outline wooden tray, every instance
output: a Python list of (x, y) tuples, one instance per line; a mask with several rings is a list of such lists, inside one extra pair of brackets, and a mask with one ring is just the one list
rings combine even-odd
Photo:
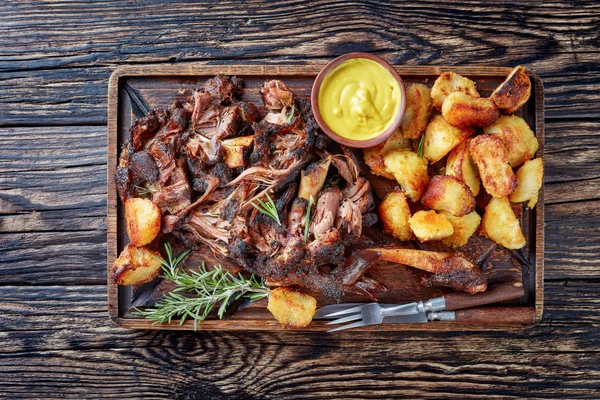
[[(260, 102), (257, 88), (266, 80), (272, 78), (282, 79), (297, 95), (309, 96), (313, 80), (323, 66), (319, 64), (286, 66), (277, 65), (211, 65), (194, 63), (185, 65), (131, 66), (119, 68), (112, 75), (109, 82), (108, 107), (108, 269), (112, 265), (117, 256), (127, 243), (122, 205), (118, 198), (113, 178), (118, 160), (119, 151), (131, 125), (143, 106), (140, 99), (151, 109), (170, 105), (175, 98), (187, 98), (179, 90), (195, 88), (207, 79), (217, 74), (236, 75), (244, 79), (244, 99)], [(488, 323), (468, 324), (441, 322), (422, 324), (388, 324), (362, 328), (368, 330), (402, 331), (407, 330), (496, 330), (521, 329), (540, 321), (543, 313), (544, 239), (544, 191), (542, 186), (537, 204), (533, 211), (523, 210), (521, 223), (529, 244), (521, 251), (515, 253), (502, 248), (495, 249), (491, 260), (498, 269), (495, 279), (502, 281), (521, 278), (527, 292), (523, 299), (505, 303), (506, 312), (522, 316), (517, 323), (509, 324)], [(155, 325), (151, 322), (131, 314), (132, 305), (140, 306), (150, 304), (161, 296), (161, 279), (134, 287), (118, 287), (108, 278), (108, 295), (109, 315), (117, 325), (128, 328), (193, 330), (193, 321), (187, 321), (181, 326), (176, 322), (170, 325)], [(420, 282), (426, 273), (411, 268), (383, 263), (370, 268), (369, 274), (385, 283), (389, 290), (378, 296), (380, 302), (403, 303), (427, 299), (448, 293), (447, 289), (423, 287)], [(414, 67), (395, 67), (405, 82), (420, 82), (431, 86), (439, 74), (446, 71), (453, 71), (474, 80), (481, 95), (486, 97), (509, 73), (512, 68), (496, 67), (444, 67), (418, 66)], [(226, 319), (209, 318), (197, 327), (201, 330), (282, 330), (265, 307), (266, 299), (241, 309)], [(542, 157), (544, 150), (544, 118), (542, 82), (536, 74), (530, 74), (533, 85), (531, 98), (517, 114), (524, 118), (534, 131), (540, 144), (536, 157)], [(314, 321), (304, 330), (321, 331), (328, 329), (322, 321)], [(344, 302), (367, 301), (364, 297), (349, 294), (343, 298)], [(190, 262), (197, 262), (200, 258), (213, 259), (208, 252), (188, 257)], [(315, 295), (320, 306), (330, 303), (330, 299)]]

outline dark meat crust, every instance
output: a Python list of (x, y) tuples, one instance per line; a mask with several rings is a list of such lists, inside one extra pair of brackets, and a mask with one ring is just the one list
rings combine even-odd
[(136, 120), (130, 129), (130, 135), (132, 142), (134, 151), (138, 151), (143, 148), (146, 142), (156, 134), (165, 124), (168, 117), (167, 113), (158, 110), (154, 110), (146, 117)]
[(134, 185), (138, 185), (144, 182), (151, 183), (155, 181), (158, 176), (158, 170), (156, 165), (154, 161), (150, 155), (145, 151), (140, 151), (133, 154), (131, 158), (131, 166), (130, 168), (132, 180)]
[[(136, 185), (142, 184), (152, 192), (152, 199), (162, 211), (163, 233), (178, 239), (189, 249), (211, 249), (216, 258), (241, 266), (244, 270), (287, 285), (299, 285), (339, 299), (345, 290), (362, 293), (372, 298), (374, 291), (384, 288), (378, 282), (362, 275), (370, 264), (351, 262), (353, 251), (371, 242), (362, 235), (363, 225), (373, 225), (376, 221), (374, 214), (363, 221), (363, 214), (374, 208), (371, 187), (359, 174), (355, 161), (321, 134), (307, 99), (298, 97), (281, 81), (267, 81), (260, 90), (264, 106), (241, 101), (241, 80), (235, 77), (216, 76), (191, 93), (186, 102), (175, 101), (168, 110), (156, 111), (132, 125), (129, 142), (122, 154), (115, 178), (121, 199), (138, 196)], [(313, 162), (319, 164), (333, 157), (335, 162), (330, 163), (345, 180), (316, 191), (317, 204), (311, 205), (312, 211), (307, 217), (308, 201), (297, 197), (300, 175)], [(245, 141), (241, 162), (231, 163), (229, 146), (241, 135)], [(266, 202), (268, 194), (273, 200), (277, 211), (278, 220), (254, 207), (259, 199)], [(227, 161), (238, 168), (229, 168)], [(224, 138), (233, 138), (223, 144)]]
[(218, 75), (206, 81), (202, 87), (202, 89), (208, 93), (211, 97), (221, 104), (230, 104), (232, 100), (239, 98), (242, 91), (242, 85), (243, 81), (235, 76), (231, 77), (220, 75)]
[(132, 197), (137, 193), (133, 184), (132, 183), (130, 167), (131, 167), (131, 158), (133, 154), (131, 140), (123, 148), (119, 160), (119, 164), (117, 167), (114, 178), (117, 191), (122, 202), (125, 203), (126, 200)]
[[(305, 149), (310, 152), (316, 147), (321, 150), (324, 150), (327, 144), (327, 141), (321, 141), (317, 147), (317, 140), (319, 128), (318, 124), (315, 119), (312, 110), (310, 102), (307, 98), (297, 97), (296, 100), (296, 106), (300, 113), (305, 125), (305, 132), (306, 136)], [(328, 138), (324, 135), (319, 135), (323, 138)]]
[(452, 254), (447, 258), (439, 262), (435, 263), (435, 271), (430, 277), (426, 279), (425, 284), (429, 286), (439, 286), (448, 287), (456, 291), (464, 291), (474, 294), (480, 291), (480, 287), (487, 287), (487, 279), (477, 264), (466, 257), (465, 253), (457, 252)]

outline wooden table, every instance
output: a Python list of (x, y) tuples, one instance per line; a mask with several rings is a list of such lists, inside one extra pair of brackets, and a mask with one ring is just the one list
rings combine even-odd
[[(481, 398), (600, 398), (600, 128), (600, 3), (558, 2), (533, 3), (465, 1), (457, 5), (437, 1), (388, 3), (332, 2), (279, 2), (266, 5), (253, 2), (167, 5), (162, 2), (85, 4), (22, 1), (0, 4), (0, 307), (0, 397), (155, 397), (197, 399), (253, 398)], [(327, 60), (350, 51), (369, 51), (403, 65), (523, 65), (542, 76), (546, 92), (546, 244), (545, 315), (538, 327), (520, 332), (363, 334), (252, 333), (131, 331), (114, 327), (107, 317), (106, 274), (106, 101), (108, 76), (119, 65), (200, 61), (248, 63), (302, 63), (308, 60)]]

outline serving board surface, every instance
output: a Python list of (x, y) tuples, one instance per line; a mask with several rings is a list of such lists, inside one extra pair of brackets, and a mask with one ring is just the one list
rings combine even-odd
[[(171, 66), (133, 66), (116, 69), (109, 82), (108, 105), (108, 269), (128, 242), (125, 230), (123, 208), (117, 194), (113, 178), (120, 150), (128, 134), (129, 128), (143, 108), (165, 108), (175, 100), (188, 98), (184, 91), (200, 86), (206, 79), (218, 74), (235, 75), (244, 79), (244, 92), (243, 99), (260, 103), (259, 86), (267, 79), (282, 79), (297, 95), (309, 97), (314, 79), (323, 65), (296, 66), (179, 64)], [(522, 251), (509, 251), (475, 235), (462, 250), (475, 257), (493, 248), (490, 260), (494, 269), (489, 271), (491, 282), (522, 281), (526, 294), (522, 299), (504, 303), (507, 313), (520, 315), (519, 324), (500, 324), (493, 321), (475, 324), (463, 324), (448, 322), (435, 322), (424, 324), (388, 324), (359, 328), (363, 330), (491, 330), (520, 329), (540, 321), (543, 312), (544, 232), (544, 191), (542, 186), (537, 206), (532, 210), (522, 209), (521, 205), (515, 205), (517, 215), (521, 214), (521, 224), (528, 243)], [(109, 277), (108, 282), (109, 315), (114, 322), (123, 327), (142, 329), (172, 329), (193, 330), (193, 322), (154, 325), (149, 321), (131, 314), (132, 308), (154, 304), (170, 286), (159, 278), (145, 284), (132, 287), (114, 285)], [(407, 267), (386, 263), (378, 263), (369, 269), (368, 274), (384, 283), (389, 290), (376, 294), (381, 303), (405, 303), (448, 294), (448, 289), (424, 287), (421, 282), (427, 273)], [(496, 86), (502, 82), (512, 69), (502, 67), (395, 67), (405, 82), (418, 82), (431, 86), (439, 74), (445, 71), (453, 71), (474, 80), (481, 95), (488, 96)], [(197, 329), (234, 330), (282, 330), (266, 308), (266, 299), (240, 309), (221, 321), (213, 315), (199, 325)], [(544, 119), (542, 82), (536, 74), (530, 74), (533, 86), (530, 100), (515, 114), (524, 118), (535, 133), (540, 145), (536, 157), (542, 157), (544, 149)], [(217, 262), (209, 250), (196, 252), (186, 259), (186, 266), (193, 266), (205, 259), (210, 264)], [(368, 302), (365, 297), (348, 293), (342, 298), (343, 302)], [(304, 330), (328, 330), (323, 321), (314, 321)], [(317, 299), (319, 307), (334, 301), (312, 293)], [(434, 249), (429, 245), (423, 245), (424, 249)]]

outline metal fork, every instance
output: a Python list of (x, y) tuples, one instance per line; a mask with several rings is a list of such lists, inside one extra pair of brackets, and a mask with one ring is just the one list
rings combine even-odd
[(395, 316), (408, 315), (415, 313), (411, 310), (407, 310), (403, 312), (399, 312), (397, 311), (405, 307), (405, 305), (400, 305), (396, 307), (384, 308), (379, 305), (379, 303), (369, 303), (345, 311), (345, 313), (355, 312), (357, 313), (351, 315), (328, 322), (327, 324), (338, 324), (356, 321), (356, 322), (329, 330), (328, 332), (333, 332), (341, 330), (354, 328), (368, 325), (381, 324), (384, 318), (393, 315)]

